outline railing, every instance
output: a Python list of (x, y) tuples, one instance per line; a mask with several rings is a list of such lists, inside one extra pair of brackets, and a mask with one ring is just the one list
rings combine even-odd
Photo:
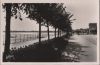
[[(34, 40), (39, 38), (39, 35), (37, 34), (13, 34), (13, 36), (11, 38), (11, 43), (17, 43), (29, 41)], [(46, 37), (47, 35), (46, 34), (42, 34), (41, 37), (42, 38)]]
[[(32, 33), (23, 32), (25, 33), (21, 32), (23, 33), (16, 32), (12, 32), (11, 35), (11, 39), (10, 37), (11, 41), (11, 44), (14, 44), (28, 41), (35, 40), (39, 38), (39, 36), (38, 32), (30, 32)], [(47, 32), (42, 32), (41, 34), (41, 38), (46, 38), (47, 36)], [(53, 36), (54, 37), (55, 36), (54, 32), (50, 32), (49, 35), (50, 33), (50, 37)], [(3, 43), (5, 43), (5, 35), (3, 36), (4, 38), (3, 39)], [(56, 36), (58, 35), (57, 33)], [(62, 35), (63, 35), (63, 34), (62, 33)]]
[[(11, 39), (10, 37), (11, 41), (11, 45), (12, 44), (23, 42), (34, 40), (38, 39), (39, 37), (38, 33), (33, 33), (35, 32), (31, 33), (19, 33), (13, 32), (15, 33), (11, 33)], [(41, 38), (43, 38), (47, 37), (47, 33), (42, 33), (41, 36)], [(5, 34), (3, 37), (3, 43), (5, 43)], [(50, 36), (53, 36), (54, 35), (53, 31), (51, 34), (50, 32)]]

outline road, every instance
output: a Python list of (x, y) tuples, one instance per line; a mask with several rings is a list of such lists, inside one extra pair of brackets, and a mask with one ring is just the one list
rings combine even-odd
[(97, 55), (96, 52), (97, 54), (97, 36), (95, 35), (74, 35), (70, 38), (69, 42), (76, 42), (76, 43), (81, 45), (82, 47), (82, 51), (85, 51), (81, 53), (79, 57), (80, 57), (80, 62), (96, 62), (97, 57), (96, 59)]

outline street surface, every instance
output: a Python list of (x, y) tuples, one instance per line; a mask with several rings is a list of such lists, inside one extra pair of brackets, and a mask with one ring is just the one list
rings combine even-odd
[(96, 52), (97, 54), (97, 36), (95, 35), (74, 35), (70, 38), (69, 42), (74, 42), (81, 45), (82, 47), (82, 49), (83, 53), (82, 51), (79, 57), (80, 57), (80, 62), (96, 62), (97, 57), (96, 59), (97, 55)]

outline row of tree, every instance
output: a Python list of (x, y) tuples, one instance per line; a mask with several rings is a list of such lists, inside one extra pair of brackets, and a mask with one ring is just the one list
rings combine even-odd
[[(3, 59), (6, 60), (6, 56), (9, 54), (10, 48), (10, 30), (11, 18), (12, 16), (16, 18), (20, 18), (18, 19), (22, 20), (21, 13), (22, 12), (26, 14), (27, 15), (29, 16), (26, 18), (30, 18), (32, 20), (36, 20), (37, 22), (38, 24), (39, 22), (39, 44), (41, 44), (41, 26), (43, 25), (47, 27), (48, 35), (48, 41), (50, 37), (49, 36), (49, 26), (53, 26), (55, 29), (55, 38), (56, 36), (56, 29), (58, 29), (58, 35), (60, 34), (59, 31), (64, 31), (68, 34), (72, 31), (70, 19), (73, 15), (69, 14), (71, 13), (66, 12), (65, 8), (62, 3), (7, 3), (3, 4), (3, 7), (6, 11), (6, 30), (5, 37), (6, 35), (5, 43), (4, 54)], [(16, 14), (19, 13), (19, 16)]]

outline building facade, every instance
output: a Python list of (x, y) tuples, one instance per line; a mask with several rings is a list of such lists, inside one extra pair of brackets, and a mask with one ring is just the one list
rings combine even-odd
[(97, 23), (89, 23), (89, 34), (97, 34)]

